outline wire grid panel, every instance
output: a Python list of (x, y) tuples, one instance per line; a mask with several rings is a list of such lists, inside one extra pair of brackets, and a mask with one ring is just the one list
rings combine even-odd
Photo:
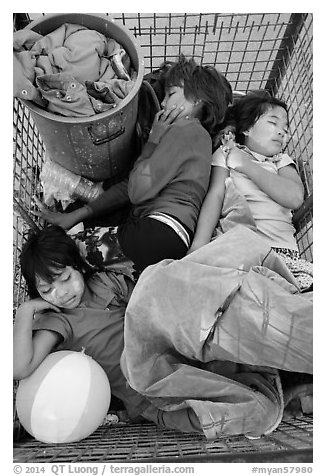
[(218, 67), (222, 73), (226, 74), (234, 89), (245, 92), (249, 89), (263, 89), (267, 81), (285, 32), (291, 20), (291, 14), (258, 14), (213, 13), (201, 14), (190, 13), (170, 14), (113, 14), (113, 18), (122, 22), (134, 35), (142, 47), (145, 60), (145, 70), (151, 71), (160, 65), (162, 61), (172, 61), (181, 53), (192, 56), (202, 65), (209, 64)]
[[(280, 96), (283, 97), (289, 106), (290, 112), (290, 121), (291, 139), (288, 147), (290, 153), (296, 153), (300, 159), (298, 163), (308, 196), (313, 193), (313, 184), (312, 180), (313, 170), (312, 158), (313, 120), (313, 94), (312, 87), (313, 81), (312, 76), (313, 72), (312, 63), (312, 18), (310, 15), (303, 24), (303, 28), (297, 38), (295, 43), (291, 48), (292, 53), (285, 67), (283, 64), (283, 74), (275, 84), (275, 88)], [(291, 42), (295, 40), (292, 37)]]
[[(30, 438), (20, 443), (14, 443), (14, 461), (23, 463), (62, 462), (133, 462), (166, 461), (170, 462), (193, 461), (256, 461), (265, 462), (278, 461), (307, 462), (312, 461), (311, 443), (312, 439), (312, 416), (303, 416), (283, 421), (275, 432), (256, 440), (251, 440), (242, 436), (222, 437), (214, 441), (207, 441), (205, 437), (197, 434), (184, 434), (170, 430), (159, 429), (154, 424), (102, 426), (89, 437), (77, 443), (57, 444), (49, 444), (41, 443)], [(286, 456), (287, 451), (291, 455), (289, 460)]]
[(286, 52), (287, 61), (280, 63), (279, 67), (283, 72), (275, 80), (274, 88), (289, 106), (289, 113), (291, 137), (288, 146), (288, 153), (297, 159), (298, 168), (306, 193), (306, 203), (296, 223), (297, 227), (297, 240), (301, 256), (309, 261), (313, 261), (313, 220), (312, 216), (313, 178), (313, 92), (312, 87), (313, 81), (312, 76), (313, 72), (312, 61), (312, 49), (313, 34), (312, 15), (308, 15), (302, 25), (302, 29), (296, 36), (291, 38), (286, 47), (291, 53)]
[(43, 144), (38, 132), (31, 119), (28, 110), (15, 98), (14, 103), (13, 119), (14, 125), (13, 144), (14, 150), (13, 185), (13, 193), (14, 215), (13, 223), (14, 233), (14, 247), (13, 251), (14, 271), (14, 309), (23, 300), (25, 293), (25, 284), (22, 278), (19, 265), (19, 256), (26, 232), (32, 227), (37, 226), (38, 219), (31, 214), (32, 205), (33, 201), (32, 198), (39, 188), (39, 174), (43, 159), (44, 149)]

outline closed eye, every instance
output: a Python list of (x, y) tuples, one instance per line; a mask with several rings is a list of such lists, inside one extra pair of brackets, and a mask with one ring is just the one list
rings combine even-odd
[(51, 288), (47, 288), (49, 289), (39, 289), (39, 292), (43, 294), (48, 294), (51, 290)]
[(168, 94), (171, 95), (177, 92), (177, 87), (173, 86), (168, 89)]

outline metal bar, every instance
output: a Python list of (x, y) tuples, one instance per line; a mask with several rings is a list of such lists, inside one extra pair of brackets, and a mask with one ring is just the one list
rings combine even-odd
[(26, 211), (20, 204), (16, 198), (15, 196), (13, 197), (14, 205), (13, 203), (14, 210), (18, 212), (19, 214), (23, 219), (30, 227), (36, 231), (40, 231), (38, 230), (40, 229), (36, 224), (31, 218)]
[(300, 208), (294, 213), (293, 218), (293, 223), (296, 229), (300, 229), (299, 225), (305, 215), (313, 209), (313, 193), (310, 194)]
[(194, 462), (203, 463), (247, 463), (251, 462), (264, 463), (273, 463), (277, 462), (288, 463), (313, 463), (313, 449), (301, 449), (299, 450), (282, 450), (251, 453), (237, 453), (216, 455), (210, 454), (202, 456), (180, 456), (172, 458), (166, 457), (137, 459), (137, 463), (148, 463), (152, 462), (167, 463), (196, 463)]
[(295, 42), (298, 36), (306, 18), (308, 14), (298, 13), (291, 14), (289, 23), (286, 29), (280, 46), (277, 54), (270, 74), (265, 87), (266, 90), (273, 94), (276, 88), (280, 83), (285, 73), (287, 64), (294, 47)]

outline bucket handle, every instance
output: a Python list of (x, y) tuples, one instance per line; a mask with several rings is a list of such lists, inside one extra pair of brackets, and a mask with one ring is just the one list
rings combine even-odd
[(120, 122), (114, 130), (106, 124), (100, 123), (93, 125), (89, 126), (88, 129), (91, 139), (94, 145), (100, 145), (104, 143), (108, 142), (120, 136), (125, 132), (125, 128), (123, 125), (122, 114), (120, 117)]

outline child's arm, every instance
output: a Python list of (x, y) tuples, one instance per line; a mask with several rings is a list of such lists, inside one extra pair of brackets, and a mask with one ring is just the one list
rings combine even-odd
[(209, 188), (201, 208), (193, 241), (189, 250), (188, 254), (210, 242), (214, 230), (220, 218), (225, 192), (225, 180), (229, 174), (228, 169), (218, 166), (212, 166)]
[(52, 212), (43, 204), (39, 200), (35, 199), (35, 201), (40, 211), (35, 211), (34, 214), (40, 216), (49, 223), (55, 224), (60, 226), (64, 229), (68, 230), (78, 223), (92, 217), (96, 217), (108, 214), (128, 203), (129, 203), (128, 190), (128, 177), (120, 182), (113, 185), (92, 201), (80, 208), (68, 213)]
[[(84, 207), (83, 219), (90, 217), (97, 217), (111, 212), (130, 202), (128, 191), (128, 185), (130, 177), (127, 178), (118, 183), (113, 185), (94, 200), (90, 202)], [(142, 160), (150, 157), (163, 136), (167, 131), (169, 126), (179, 115), (183, 111), (177, 108), (167, 111), (160, 111), (156, 114), (151, 132), (150, 133), (148, 141), (144, 147), (141, 155), (137, 160), (131, 172), (132, 173), (137, 166)]]
[(37, 298), (23, 303), (18, 309), (15, 317), (13, 337), (13, 378), (19, 380), (25, 378), (31, 374), (51, 351), (59, 341), (60, 335), (55, 332), (47, 330), (38, 330), (34, 334), (32, 330), (34, 314), (45, 309), (52, 309), (59, 312), (59, 309), (40, 298)]
[(227, 158), (227, 166), (246, 175), (264, 192), (277, 203), (287, 208), (294, 210), (298, 209), (303, 202), (304, 194), (303, 186), (300, 178), (296, 170), (292, 165), (288, 165), (279, 169), (278, 174), (275, 174), (264, 169), (249, 158), (248, 154), (239, 148), (233, 148), (230, 152)]
[(39, 209), (32, 212), (34, 215), (42, 217), (46, 222), (59, 226), (66, 230), (68, 230), (76, 224), (81, 222), (92, 214), (92, 211), (87, 205), (68, 213), (55, 212), (48, 209), (41, 201), (34, 197), (34, 200)]
[[(77, 224), (89, 218), (101, 216), (112, 212), (126, 204), (130, 203), (128, 192), (128, 185), (129, 177), (113, 185), (92, 201), (80, 208), (68, 213), (55, 212), (48, 210), (46, 206), (35, 197), (35, 201), (40, 211), (34, 211), (35, 215), (40, 216), (49, 223), (56, 224), (64, 229), (68, 230)], [(133, 170), (137, 167), (142, 160), (147, 159), (152, 155), (162, 137), (167, 131), (170, 125), (181, 113), (184, 108), (175, 108), (167, 111), (159, 111), (156, 115), (148, 141), (145, 145), (142, 154), (137, 160)]]

